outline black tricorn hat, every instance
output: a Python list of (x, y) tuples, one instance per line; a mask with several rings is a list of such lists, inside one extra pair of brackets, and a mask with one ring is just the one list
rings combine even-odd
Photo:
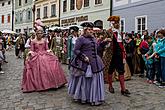
[(76, 26), (72, 26), (68, 29), (78, 32), (79, 30), (80, 29)]
[(48, 32), (54, 32), (52, 30), (48, 30)]
[(61, 30), (57, 28), (53, 30), (55, 31), (53, 32), (60, 33), (61, 31)]
[(91, 22), (85, 22), (80, 25), (80, 26), (84, 27), (88, 27), (93, 28), (94, 26), (95, 25)]

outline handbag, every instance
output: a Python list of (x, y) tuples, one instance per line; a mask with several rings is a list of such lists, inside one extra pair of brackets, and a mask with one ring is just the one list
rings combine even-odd
[(88, 65), (87, 70), (85, 74), (85, 77), (92, 77), (93, 73), (92, 72), (91, 65)]

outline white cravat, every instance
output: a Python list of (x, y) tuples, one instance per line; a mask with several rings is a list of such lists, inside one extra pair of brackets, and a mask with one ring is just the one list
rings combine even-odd
[(122, 37), (119, 30), (114, 28), (113, 31), (113, 32), (117, 32), (118, 33), (117, 38), (117, 42), (122, 42)]
[(73, 44), (77, 43), (76, 42), (77, 37), (73, 36), (72, 41)]

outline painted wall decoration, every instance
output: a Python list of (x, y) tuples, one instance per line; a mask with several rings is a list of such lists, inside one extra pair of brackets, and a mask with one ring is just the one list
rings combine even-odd
[(79, 11), (81, 9), (83, 4), (83, 0), (76, 0), (76, 7)]

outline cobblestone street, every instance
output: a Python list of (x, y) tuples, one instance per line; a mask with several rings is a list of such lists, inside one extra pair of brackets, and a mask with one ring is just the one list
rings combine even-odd
[[(157, 86), (149, 84), (146, 83), (145, 80), (137, 77), (133, 77), (132, 80), (125, 82), (127, 83), (127, 87), (132, 92), (131, 97), (127, 97), (121, 96), (120, 92), (119, 83), (117, 82), (114, 83), (115, 90), (115, 94), (110, 94), (106, 88), (105, 104), (98, 106), (83, 105), (73, 102), (72, 99), (68, 96), (67, 92), (67, 88), (66, 86), (57, 90), (52, 90), (41, 92), (26, 93), (22, 93), (20, 88), (22, 75), (23, 65), (23, 60), (21, 59), (16, 59), (15, 55), (14, 54), (14, 50), (13, 50), (6, 53), (7, 60), (9, 63), (3, 65), (2, 67), (5, 72), (5, 74), (0, 74), (0, 110), (164, 110), (165, 106), (165, 88), (158, 88)], [(66, 70), (65, 71), (67, 75), (67, 66), (62, 67)], [(105, 87), (107, 88), (107, 84)]]

